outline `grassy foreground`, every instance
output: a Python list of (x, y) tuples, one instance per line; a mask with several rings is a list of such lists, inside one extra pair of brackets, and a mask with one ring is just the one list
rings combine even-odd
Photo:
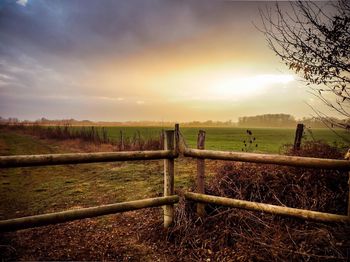
[[(59, 211), (74, 207), (84, 207), (159, 196), (163, 194), (163, 160), (153, 160), (151, 161), (139, 161), (69, 165), (4, 169), (0, 169), (0, 219), (10, 218), (31, 215), (47, 212)], [(37, 154), (78, 152), (108, 151), (112, 149), (107, 146), (96, 147), (95, 145), (77, 141), (67, 141), (43, 140), (35, 137), (2, 130), (0, 134), (0, 155)], [(191, 159), (176, 159), (176, 169), (175, 188), (179, 189), (189, 186), (195, 174), (195, 162)]]
[[(0, 220), (99, 205), (159, 196), (163, 195), (163, 160), (155, 160), (146, 162), (142, 161), (70, 165), (39, 167), (0, 169)], [(107, 260), (130, 261), (165, 261), (164, 254), (140, 239), (137, 232), (141, 226), (145, 231), (151, 230), (144, 221), (162, 223), (162, 208), (153, 208), (90, 219), (76, 221), (33, 229), (23, 230), (4, 234), (0, 233), (0, 261), (17, 260)], [(113, 150), (112, 145), (99, 145), (75, 140), (71, 141), (65, 141), (45, 140), (15, 132), (0, 130), (0, 155), (35, 154), (78, 152), (107, 151)], [(187, 188), (191, 185), (195, 174), (195, 162), (191, 159), (176, 159), (176, 169), (175, 186), (176, 190)], [(212, 174), (211, 163), (208, 163), (208, 174)]]
[[(0, 257), (1, 261), (14, 260), (108, 260), (131, 261), (179, 261), (178, 254), (193, 261), (200, 253), (203, 260), (211, 258), (215, 261), (225, 261), (227, 253), (206, 245), (216, 241), (198, 242), (197, 233), (191, 233), (190, 246), (186, 239), (180, 238), (176, 227), (171, 241), (167, 242), (171, 236), (162, 232), (162, 208), (154, 208), (114, 215), (33, 229), (23, 230), (11, 233), (0, 234)], [(88, 164), (5, 169), (0, 170), (0, 219), (5, 219), (118, 202), (162, 195), (163, 187), (163, 161), (131, 162)], [(46, 140), (0, 129), (0, 155), (104, 151), (114, 150), (112, 145), (97, 145), (76, 140), (66, 141)], [(207, 128), (207, 148), (229, 150), (232, 145), (229, 141), (236, 142), (241, 136), (246, 139), (246, 130), (242, 129), (238, 132), (232, 134), (232, 129)], [(187, 189), (191, 186), (196, 172), (196, 162), (189, 158), (180, 158), (175, 165), (176, 170), (175, 185), (176, 190)], [(271, 152), (280, 148), (278, 142), (289, 136), (293, 140), (294, 130), (252, 129), (253, 134), (259, 143), (258, 134), (273, 142), (276, 149), (266, 148)], [(182, 130), (190, 146), (194, 146), (198, 129), (191, 128)], [(208, 182), (221, 162), (207, 161)], [(255, 213), (246, 219), (256, 218)], [(244, 252), (251, 247), (245, 244)], [(211, 137), (216, 137), (217, 141), (212, 141)], [(323, 133), (325, 138), (330, 133)], [(185, 244), (178, 244), (178, 239)], [(234, 248), (227, 251), (236, 252)], [(198, 230), (195, 223), (193, 229)], [(276, 132), (271, 134), (267, 130)]]

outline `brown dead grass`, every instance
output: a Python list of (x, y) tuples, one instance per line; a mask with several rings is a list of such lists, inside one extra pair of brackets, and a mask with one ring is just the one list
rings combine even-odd
[[(103, 143), (99, 144), (92, 143), (79, 139), (70, 139), (66, 140), (60, 141), (60, 147), (68, 149), (71, 152), (103, 152), (116, 151), (117, 149), (115, 145)], [(48, 143), (52, 142), (52, 139), (44, 139), (48, 141)]]
[[(336, 224), (319, 223), (261, 213), (228, 208), (212, 205), (206, 205), (207, 216), (204, 220), (197, 218), (195, 203), (182, 201), (176, 209), (175, 225), (166, 235), (168, 241), (168, 250), (177, 253), (180, 261), (306, 261), (350, 261), (350, 225)], [(348, 196), (347, 172), (273, 166), (243, 163), (226, 162), (218, 167), (217, 174), (206, 186), (206, 193), (208, 194), (292, 207), (346, 215)], [(338, 158), (342, 157), (342, 152), (320, 142), (314, 143), (309, 142), (298, 154), (317, 157)], [(145, 236), (150, 241), (158, 242), (159, 235)]]
[[(158, 216), (158, 220), (152, 223), (159, 223), (160, 218), (160, 209), (140, 211), (129, 212), (122, 214), (113, 215), (97, 219), (88, 219), (61, 224), (3, 234), (0, 247), (0, 258), (5, 261), (9, 260), (32, 261), (44, 260), (75, 261), (95, 261), (99, 260), (116, 261), (166, 261), (165, 257), (155, 249), (156, 247), (140, 240), (139, 233), (140, 224), (146, 216), (150, 219), (156, 219)], [(154, 230), (149, 227), (149, 231)]]

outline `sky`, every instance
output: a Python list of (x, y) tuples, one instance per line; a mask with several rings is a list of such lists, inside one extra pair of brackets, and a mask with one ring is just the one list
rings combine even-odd
[(237, 121), (238, 117), (271, 113), (285, 113), (294, 115), (298, 118), (311, 116), (313, 112), (309, 104), (327, 113), (327, 108), (311, 94), (303, 82), (287, 68), (269, 48), (263, 34), (256, 29), (260, 24), (259, 9), (271, 6), (272, 2), (201, 0), (183, 1), (161, 0), (96, 1), (88, 0), (0, 0), (0, 116), (32, 120), (43, 117), (51, 119), (65, 119), (69, 118), (108, 121), (187, 121), (200, 120)]

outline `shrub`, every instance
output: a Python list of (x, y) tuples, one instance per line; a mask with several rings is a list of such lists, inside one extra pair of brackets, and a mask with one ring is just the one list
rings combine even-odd
[[(226, 208), (221, 206), (207, 205), (206, 210), (208, 215), (203, 221), (197, 217), (194, 203), (186, 201), (179, 204), (176, 210), (175, 227), (168, 232), (168, 239), (173, 242), (177, 253), (186, 259), (203, 260), (210, 258), (216, 261), (294, 261), (305, 260), (309, 261), (338, 260), (349, 260), (350, 243), (349, 239), (350, 231), (349, 225), (320, 223), (244, 210)], [(267, 165), (231, 162), (226, 162), (218, 168), (217, 173), (206, 186), (206, 193), (214, 195), (285, 206), (345, 215), (347, 211), (348, 187), (348, 173), (340, 171), (286, 167)], [(335, 158), (341, 158), (343, 152), (320, 142), (313, 143), (309, 142), (297, 154), (303, 156)]]

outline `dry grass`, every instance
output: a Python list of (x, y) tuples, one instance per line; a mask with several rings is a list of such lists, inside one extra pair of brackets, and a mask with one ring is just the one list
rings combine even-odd
[[(350, 261), (350, 225), (319, 223), (261, 213), (227, 208), (207, 204), (206, 209), (208, 216), (203, 220), (199, 219), (195, 212), (195, 203), (186, 201), (179, 204), (176, 210), (175, 225), (171, 230), (164, 235), (172, 245), (166, 248), (177, 254), (184, 261), (199, 260), (204, 261), (208, 259), (214, 261)], [(206, 186), (207, 194), (299, 208), (341, 214), (346, 214), (348, 194), (348, 174), (344, 172), (262, 165), (227, 162), (218, 168), (217, 174)], [(311, 142), (296, 154), (308, 156), (334, 158), (340, 158), (343, 154), (336, 149), (319, 142), (313, 144)], [(159, 241), (159, 235), (145, 236), (150, 241)]]
[(147, 150), (158, 150), (163, 149), (163, 142), (164, 138), (162, 133), (156, 138), (147, 137), (147, 138), (142, 137), (139, 131), (136, 131), (133, 136), (129, 137), (122, 133), (119, 141), (112, 141), (109, 136), (105, 127), (73, 127), (68, 125), (58, 126), (42, 126), (35, 124), (30, 125), (18, 124), (2, 124), (0, 128), (25, 134), (34, 136), (43, 139), (52, 139), (62, 141), (72, 141), (73, 144), (82, 146), (94, 144), (94, 148), (91, 148), (92, 151), (101, 151), (100, 148), (105, 148), (114, 151), (124, 151)]

